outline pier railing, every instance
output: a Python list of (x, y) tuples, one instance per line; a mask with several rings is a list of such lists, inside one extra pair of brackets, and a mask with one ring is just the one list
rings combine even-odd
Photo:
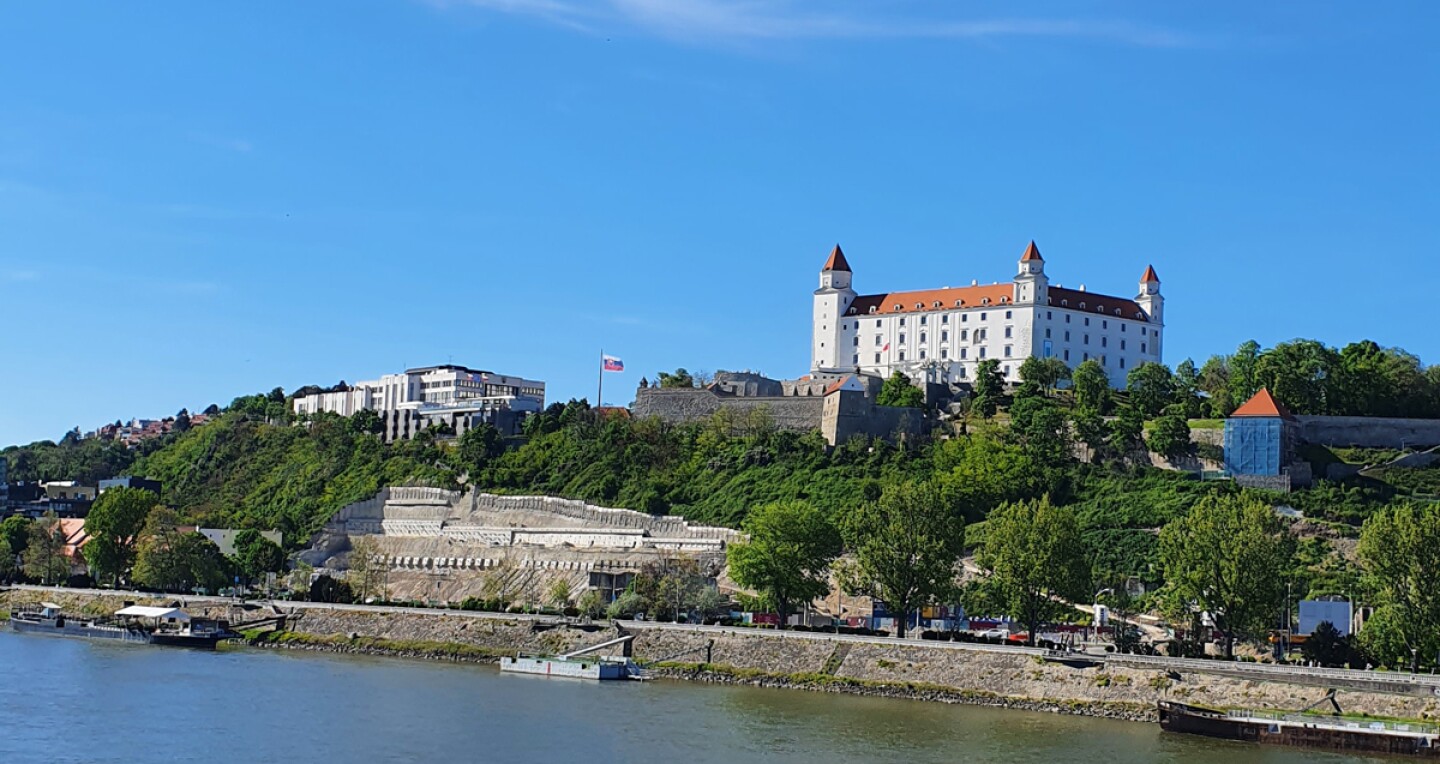
[(1389, 732), (1440, 736), (1440, 726), (1419, 723), (1364, 719), (1340, 716), (1237, 710), (1227, 712), (1228, 717), (1235, 719), (1270, 721), (1330, 728)]

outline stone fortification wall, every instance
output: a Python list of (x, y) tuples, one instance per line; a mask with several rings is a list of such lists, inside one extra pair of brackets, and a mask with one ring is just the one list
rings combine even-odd
[(754, 411), (763, 409), (777, 427), (788, 430), (807, 431), (820, 429), (823, 397), (747, 397), (719, 395), (710, 390), (641, 388), (638, 392), (631, 413), (642, 418), (654, 416), (671, 423), (684, 423), (704, 419), (723, 409), (731, 411), (738, 417), (744, 418)]
[(1315, 445), (1370, 448), (1415, 449), (1440, 445), (1440, 419), (1422, 419), (1363, 417), (1297, 416), (1301, 440)]

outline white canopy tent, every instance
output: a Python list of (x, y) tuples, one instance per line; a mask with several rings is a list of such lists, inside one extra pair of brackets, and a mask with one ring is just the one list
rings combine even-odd
[(146, 618), (176, 622), (190, 622), (190, 616), (182, 610), (174, 608), (143, 606), (129, 606), (116, 612), (116, 616), (124, 616)]

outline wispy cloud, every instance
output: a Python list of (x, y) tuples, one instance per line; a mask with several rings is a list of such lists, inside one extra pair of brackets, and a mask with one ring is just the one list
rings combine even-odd
[(254, 150), (254, 144), (247, 139), (200, 133), (190, 135), (191, 140), (197, 143), (215, 148), (238, 153), (248, 153)]
[(869, 6), (844, 3), (832, 4), (830, 9), (819, 13), (790, 0), (602, 0), (586, 5), (564, 0), (429, 0), (430, 4), (444, 8), (468, 7), (506, 14), (532, 16), (574, 28), (597, 31), (607, 28), (630, 28), (673, 39), (692, 42), (715, 41), (741, 42), (786, 39), (979, 39), (1011, 37), (1050, 37), (1087, 38), (1146, 47), (1181, 47), (1197, 43), (1197, 38), (1173, 30), (1127, 20), (1093, 20), (1058, 18), (1000, 18), (966, 19), (948, 15), (923, 17), (879, 15)]

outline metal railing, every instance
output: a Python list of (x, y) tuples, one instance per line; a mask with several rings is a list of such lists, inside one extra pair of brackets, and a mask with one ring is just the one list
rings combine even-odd
[(1426, 724), (1330, 716), (1238, 710), (1227, 711), (1227, 717), (1234, 719), (1270, 721), (1347, 730), (1384, 731), (1402, 733), (1432, 735), (1440, 735), (1440, 726)]

